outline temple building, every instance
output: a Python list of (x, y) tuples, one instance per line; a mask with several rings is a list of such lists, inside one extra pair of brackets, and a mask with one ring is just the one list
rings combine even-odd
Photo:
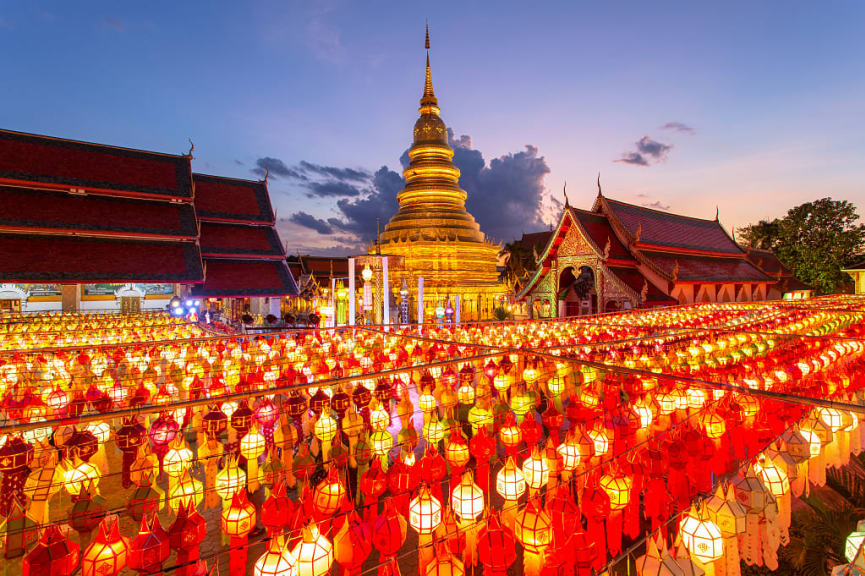
[(273, 226), (274, 220), (265, 183), (192, 175), (190, 154), (173, 155), (0, 130), (0, 312), (68, 311), (136, 311), (164, 309), (172, 298), (232, 296), (240, 299), (295, 294), (297, 289), (284, 261), (284, 253)]
[(518, 288), (517, 303), (518, 315), (533, 318), (582, 315), (637, 308), (706, 302), (741, 302), (782, 298), (787, 294), (809, 288), (793, 277), (773, 255), (759, 258), (756, 252), (748, 253), (729, 236), (716, 218), (709, 220), (673, 214), (617, 201), (603, 195), (599, 185), (598, 195), (590, 212), (574, 208), (567, 201), (557, 224), (551, 232), (526, 235), (523, 243), (532, 246), (536, 253), (533, 269)]
[(423, 318), (430, 319), (437, 308), (459, 301), (462, 320), (490, 317), (494, 308), (506, 297), (507, 287), (498, 281), (497, 260), (500, 246), (488, 240), (465, 206), (467, 194), (459, 185), (460, 170), (452, 163), (454, 153), (448, 142), (448, 131), (441, 117), (437, 99), (434, 93), (429, 64), (429, 34), (427, 30), (426, 41), (427, 54), (425, 82), (419, 110), (420, 116), (414, 126), (413, 143), (409, 151), (410, 164), (403, 172), (406, 184), (397, 196), (399, 208), (378, 238), (371, 252), (404, 257), (404, 268), (392, 275), (394, 294), (398, 291), (404, 279), (411, 292), (412, 308), (416, 307), (419, 294), (417, 278), (423, 277)]

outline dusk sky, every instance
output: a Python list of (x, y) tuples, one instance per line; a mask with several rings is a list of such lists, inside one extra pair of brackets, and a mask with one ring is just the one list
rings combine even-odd
[(271, 194), (290, 253), (351, 253), (374, 235), (376, 215), (386, 224), (401, 185), (401, 157), (409, 145), (424, 81), (423, 21), (430, 20), (432, 77), (445, 122), (451, 128), (470, 209), (486, 232), (500, 241), (544, 228), (554, 219), (566, 180), (571, 204), (588, 209), (595, 198), (598, 171), (606, 196), (703, 218), (714, 218), (716, 205), (727, 228), (782, 215), (794, 205), (826, 196), (853, 201), (865, 213), (865, 2), (404, 2), (365, 1), (53, 2), (7, 0), (0, 4), (0, 128), (171, 153), (185, 153), (193, 139), (195, 171), (244, 178), (258, 178), (269, 168)]

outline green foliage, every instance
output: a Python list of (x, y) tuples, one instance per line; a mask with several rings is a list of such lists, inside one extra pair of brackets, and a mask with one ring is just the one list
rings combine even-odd
[(738, 239), (751, 248), (774, 250), (779, 237), (780, 219), (775, 219), (771, 221), (761, 220), (755, 224), (751, 224), (736, 230)]
[(523, 246), (519, 240), (516, 240), (507, 244), (503, 247), (502, 252), (508, 254), (508, 258), (502, 273), (503, 279), (512, 290), (519, 290), (528, 280), (535, 267), (535, 254), (530, 250)]
[(824, 293), (838, 292), (844, 282), (849, 282), (849, 277), (840, 270), (861, 249), (865, 240), (865, 225), (856, 223), (859, 219), (855, 206), (847, 201), (837, 201), (830, 198), (824, 198), (791, 208), (783, 219), (766, 220), (738, 229), (739, 237), (752, 247), (773, 250), (780, 260), (791, 269), (798, 278)]
[(493, 311), (494, 318), (498, 321), (504, 321), (512, 319), (512, 315), (510, 311), (503, 307), (496, 307)]

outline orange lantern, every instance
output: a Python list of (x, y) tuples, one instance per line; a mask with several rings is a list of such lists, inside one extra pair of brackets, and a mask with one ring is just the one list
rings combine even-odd
[(120, 535), (118, 519), (115, 515), (109, 515), (101, 522), (97, 536), (81, 556), (82, 576), (114, 576), (120, 573), (127, 564), (128, 560), (130, 542), (129, 539)]
[(704, 416), (702, 423), (707, 437), (711, 439), (717, 439), (723, 436), (726, 430), (726, 425), (724, 419), (716, 413), (711, 413)]
[(333, 515), (339, 510), (346, 493), (346, 491), (340, 480), (336, 467), (332, 467), (328, 473), (327, 477), (316, 486), (313, 495), (313, 505), (317, 513), (323, 518)]
[(221, 516), (221, 526), (224, 533), (232, 538), (245, 538), (253, 530), (255, 523), (256, 511), (254, 506), (248, 500), (246, 490), (241, 490), (234, 494), (231, 505), (223, 510)]
[(552, 538), (551, 523), (548, 513), (541, 509), (534, 499), (530, 499), (526, 506), (518, 514), (514, 526), (514, 535), (527, 551), (536, 554), (542, 554), (545, 548), (550, 544)]

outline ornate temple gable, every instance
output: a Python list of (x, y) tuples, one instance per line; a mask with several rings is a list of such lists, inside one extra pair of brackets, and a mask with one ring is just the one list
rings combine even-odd
[[(645, 301), (645, 295), (637, 293), (619, 279), (601, 262), (599, 262), (599, 268), (602, 272), (601, 276), (603, 279), (603, 291), (606, 301), (615, 300), (619, 300), (625, 298), (631, 301), (634, 307), (638, 307)], [(648, 289), (648, 285), (646, 285), (645, 289)]]
[(558, 247), (556, 254), (559, 260), (569, 256), (585, 256), (602, 257), (602, 251), (592, 243), (588, 236), (577, 221), (571, 217), (572, 224), (564, 235), (564, 239)]

